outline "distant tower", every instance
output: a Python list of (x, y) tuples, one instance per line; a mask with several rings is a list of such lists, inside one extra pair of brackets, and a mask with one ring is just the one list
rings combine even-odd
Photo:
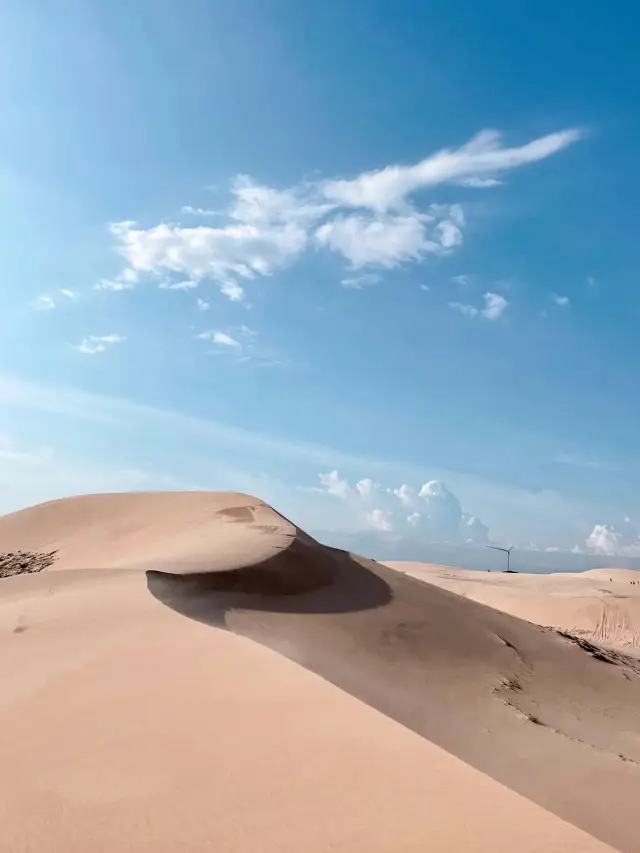
[(515, 573), (510, 568), (510, 554), (513, 549), (513, 546), (506, 548), (498, 546), (487, 545), (486, 547), (491, 549), (500, 551), (506, 554), (507, 560), (507, 564), (506, 573)]

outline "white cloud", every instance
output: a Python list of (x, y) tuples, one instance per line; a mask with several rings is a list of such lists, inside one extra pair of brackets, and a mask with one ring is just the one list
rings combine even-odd
[(379, 485), (370, 478), (364, 478), (356, 483), (355, 489), (363, 499), (368, 500), (372, 499), (379, 488)]
[(224, 332), (217, 331), (213, 333), (212, 340), (214, 343), (225, 346), (238, 347), (240, 346), (240, 342)]
[(55, 302), (50, 296), (46, 295), (41, 295), (31, 302), (31, 307), (35, 310), (44, 311), (53, 309), (55, 306)]
[(109, 347), (115, 344), (123, 342), (126, 338), (115, 333), (111, 333), (103, 336), (96, 336), (92, 335), (86, 336), (76, 348), (81, 352), (88, 355), (94, 355), (103, 352)]
[(415, 498), (414, 493), (410, 486), (404, 484), (392, 490), (392, 492), (400, 501), (400, 502), (406, 506), (411, 506)]
[(463, 513), (461, 520), (461, 533), (465, 542), (480, 544), (486, 544), (489, 540), (489, 528), (479, 518)]
[(619, 553), (623, 543), (623, 536), (611, 526), (604, 524), (596, 524), (586, 540), (586, 545), (588, 549), (602, 555), (615, 555)]
[(71, 299), (75, 298), (77, 294), (72, 290), (68, 289), (60, 289), (60, 293), (66, 297), (70, 299)]
[(359, 521), (365, 527), (373, 526), (382, 531), (395, 531), (400, 534), (404, 533), (413, 538), (417, 536), (427, 541), (444, 541), (454, 543), (466, 542), (483, 544), (489, 541), (488, 527), (479, 519), (463, 511), (458, 499), (442, 482), (434, 480), (424, 483), (418, 492), (407, 484), (394, 488), (383, 488), (370, 478), (362, 478), (353, 487), (336, 469), (320, 476), (321, 491), (345, 501), (345, 513), (351, 517), (356, 525)]
[(569, 297), (562, 295), (557, 295), (553, 294), (553, 300), (555, 304), (561, 307), (565, 307), (569, 305)]
[(315, 233), (318, 244), (344, 256), (355, 270), (366, 265), (376, 265), (385, 268), (392, 268), (409, 261), (419, 261), (428, 253), (442, 253), (462, 243), (461, 227), (464, 223), (464, 216), (459, 205), (432, 205), (427, 213), (411, 211), (401, 215), (383, 215), (355, 214), (347, 216), (338, 216), (321, 225)]
[(186, 205), (181, 208), (181, 212), (189, 215), (200, 216), (204, 216), (206, 217), (219, 215), (223, 212), (206, 208), (196, 207), (188, 205)]
[(305, 195), (305, 187), (279, 190), (255, 184), (246, 176), (238, 176), (232, 186), (233, 203), (228, 211), (229, 223), (220, 227), (202, 225), (187, 227), (177, 224), (161, 223), (150, 228), (141, 228), (131, 221), (112, 223), (110, 229), (117, 242), (118, 249), (136, 274), (160, 275), (172, 273), (185, 275), (195, 281), (207, 278), (217, 283), (230, 300), (240, 300), (244, 292), (236, 280), (269, 276), (290, 263), (304, 251), (308, 243), (307, 227), (332, 207), (328, 204), (311, 202)]
[(473, 280), (473, 276), (466, 274), (461, 274), (455, 276), (451, 279), (454, 283), (465, 287), (471, 284)]
[(323, 491), (330, 495), (345, 499), (349, 496), (350, 488), (347, 480), (340, 477), (339, 473), (336, 469), (325, 474), (320, 474), (319, 478)]
[(375, 509), (368, 515), (372, 526), (378, 530), (386, 532), (393, 530), (393, 525), (390, 512), (379, 509)]
[[(102, 279), (97, 289), (124, 290), (145, 277), (169, 279), (182, 276), (195, 283), (208, 278), (232, 301), (240, 301), (245, 293), (241, 283), (271, 275), (295, 262), (310, 246), (320, 246), (342, 255), (355, 270), (368, 264), (388, 269), (410, 261), (419, 262), (430, 253), (449, 253), (462, 243), (465, 214), (460, 204), (433, 204), (421, 211), (412, 207), (409, 198), (415, 191), (446, 182), (486, 188), (498, 183), (497, 174), (550, 156), (581, 137), (578, 130), (565, 130), (514, 148), (504, 148), (496, 131), (483, 131), (457, 150), (442, 149), (413, 166), (393, 165), (346, 180), (303, 183), (281, 190), (257, 183), (244, 174), (236, 177), (231, 186), (231, 202), (220, 225), (200, 224), (186, 227), (179, 223), (161, 222), (146, 228), (128, 220), (109, 225), (117, 247), (128, 267), (112, 279)], [(220, 212), (186, 205), (182, 210), (189, 215), (209, 216)], [(359, 287), (366, 282), (354, 276), (343, 280), (344, 286)]]
[(231, 280), (222, 283), (220, 286), (221, 293), (226, 296), (232, 301), (242, 301), (244, 298), (244, 288), (235, 281)]
[(231, 363), (240, 364), (250, 364), (255, 367), (281, 367), (290, 363), (280, 356), (278, 352), (266, 345), (258, 341), (258, 335), (254, 330), (245, 325), (238, 325), (222, 330), (207, 330), (197, 334), (196, 338), (207, 341), (215, 346), (208, 350), (208, 355), (220, 357)]
[(204, 312), (208, 311), (210, 307), (210, 303), (202, 298), (198, 297), (196, 302), (197, 306), (200, 311)]
[(190, 290), (198, 287), (199, 282), (189, 279), (173, 282), (162, 282), (159, 284), (159, 288), (165, 290), (173, 290), (177, 291), (182, 290)]
[(117, 277), (113, 279), (101, 279), (95, 286), (95, 290), (103, 290), (117, 292), (127, 290), (132, 288), (134, 283), (132, 280), (128, 280)]
[(213, 331), (206, 331), (198, 334), (197, 337), (203, 340), (207, 340), (215, 344), (225, 347), (241, 348), (241, 342), (225, 332), (211, 330)]
[(427, 239), (425, 228), (429, 218), (422, 214), (412, 213), (405, 216), (376, 217), (356, 215), (336, 218), (323, 224), (316, 232), (316, 240), (322, 246), (343, 255), (351, 264), (354, 269), (370, 264), (388, 268), (392, 268), (404, 262), (420, 260), (426, 252), (436, 252), (439, 247), (437, 243)]
[(479, 309), (471, 305), (462, 303), (456, 301), (452, 301), (448, 303), (450, 308), (454, 309), (467, 316), (474, 317), (479, 314)]
[(489, 320), (494, 320), (499, 318), (504, 312), (508, 305), (508, 301), (501, 295), (491, 292), (484, 293), (485, 306), (480, 312), (482, 316)]
[(636, 557), (640, 556), (640, 536), (632, 527), (629, 518), (625, 517), (623, 525), (627, 529), (623, 531), (616, 529), (615, 525), (601, 524), (595, 524), (591, 532), (585, 541), (586, 548), (591, 552), (605, 556), (615, 556)]
[(362, 289), (365, 287), (376, 285), (381, 281), (381, 276), (373, 273), (366, 273), (356, 276), (348, 277), (341, 280), (341, 286), (348, 289)]
[(352, 180), (335, 180), (326, 182), (323, 189), (325, 197), (337, 205), (368, 208), (378, 213), (385, 213), (390, 210), (400, 211), (406, 206), (408, 197), (417, 190), (445, 183), (454, 183), (478, 187), (495, 186), (499, 173), (547, 158), (580, 138), (582, 134), (578, 129), (570, 129), (538, 138), (520, 147), (502, 148), (500, 135), (497, 131), (486, 130), (479, 133), (457, 150), (442, 149), (413, 166), (392, 165), (376, 171), (364, 173)]
[(496, 320), (502, 315), (508, 306), (508, 301), (501, 295), (492, 292), (488, 292), (483, 295), (484, 307), (478, 308), (472, 305), (453, 301), (448, 303), (451, 308), (458, 311), (464, 315), (472, 317), (481, 316), (488, 320)]

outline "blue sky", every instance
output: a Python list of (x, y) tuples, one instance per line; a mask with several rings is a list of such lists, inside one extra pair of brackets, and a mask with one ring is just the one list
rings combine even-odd
[(637, 157), (640, 129), (636, 92), (640, 77), (632, 23), (598, 4), (353, 2), (296, 3), (289, 0), (139, 0), (134, 5), (68, 0), (63, 17), (41, 0), (3, 3), (1, 92), (0, 211), (3, 284), (0, 293), (0, 511), (73, 492), (150, 488), (232, 488), (256, 493), (310, 530), (360, 532), (415, 541), (500, 542), (610, 554), (640, 554), (638, 343)]

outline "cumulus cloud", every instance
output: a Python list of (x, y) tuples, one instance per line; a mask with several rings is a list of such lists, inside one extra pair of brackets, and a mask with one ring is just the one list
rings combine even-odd
[(127, 338), (115, 333), (111, 333), (106, 335), (100, 336), (90, 335), (83, 338), (81, 343), (75, 347), (81, 352), (88, 355), (93, 355), (104, 352), (109, 347), (115, 344), (123, 342)]
[(327, 473), (318, 475), (323, 490), (328, 494), (341, 498), (346, 499), (349, 495), (351, 491), (347, 480), (341, 477), (336, 469)]
[(355, 488), (359, 495), (365, 500), (371, 500), (379, 489), (381, 487), (370, 478), (364, 478), (356, 483)]
[(204, 312), (208, 311), (210, 307), (210, 303), (202, 298), (198, 297), (196, 302), (197, 306), (200, 311)]
[(508, 305), (508, 301), (501, 295), (491, 292), (485, 293), (483, 298), (485, 303), (484, 307), (479, 313), (488, 320), (494, 320), (499, 318), (504, 312)]
[(316, 240), (318, 244), (342, 255), (355, 270), (367, 265), (374, 265), (389, 269), (410, 261), (419, 261), (429, 253), (441, 253), (462, 243), (462, 232), (460, 228), (465, 222), (459, 205), (433, 205), (428, 214), (412, 211), (405, 214), (389, 215), (354, 214), (347, 216), (338, 216), (320, 226), (316, 232)]
[(370, 522), (374, 528), (385, 532), (389, 532), (393, 530), (393, 524), (390, 512), (380, 509), (374, 509), (369, 515)]
[(482, 307), (477, 307), (470, 304), (466, 304), (454, 301), (449, 302), (449, 307), (467, 316), (472, 317), (480, 316), (491, 321), (500, 318), (508, 306), (508, 301), (502, 295), (491, 292), (486, 292), (483, 296), (484, 303)]
[(325, 198), (341, 206), (369, 208), (377, 213), (384, 213), (390, 210), (402, 210), (411, 194), (418, 190), (444, 183), (454, 183), (481, 188), (495, 186), (500, 173), (547, 158), (579, 139), (582, 134), (578, 129), (570, 129), (538, 138), (520, 147), (506, 148), (502, 146), (500, 133), (494, 130), (481, 131), (458, 150), (443, 149), (412, 166), (391, 165), (379, 170), (364, 173), (352, 180), (336, 180), (325, 182), (324, 189)]
[(559, 295), (553, 294), (553, 300), (557, 306), (564, 307), (569, 306), (569, 297), (563, 295)]
[(308, 242), (308, 226), (332, 207), (326, 203), (319, 203), (306, 198), (304, 188), (278, 190), (254, 183), (248, 176), (240, 175), (234, 181), (231, 189), (232, 203), (228, 212), (228, 222), (220, 227), (201, 225), (186, 227), (179, 224), (161, 223), (150, 228), (141, 228), (131, 221), (112, 223), (110, 227), (120, 253), (136, 275), (185, 275), (195, 283), (207, 278), (217, 283), (228, 298), (237, 301), (243, 297), (243, 290), (237, 279), (250, 279), (270, 275), (289, 264), (303, 252)]
[[(416, 191), (445, 183), (487, 188), (495, 185), (503, 172), (547, 158), (581, 137), (578, 130), (566, 130), (536, 139), (520, 147), (505, 148), (497, 131), (483, 131), (457, 150), (442, 149), (412, 166), (391, 165), (353, 178), (303, 183), (281, 190), (258, 183), (245, 175), (237, 176), (231, 186), (231, 203), (224, 212), (186, 206), (181, 210), (188, 215), (203, 217), (221, 214), (221, 224), (203, 223), (188, 225), (163, 221), (146, 228), (130, 220), (109, 225), (117, 249), (128, 265), (119, 275), (96, 284), (99, 289), (124, 290), (145, 277), (182, 278), (195, 283), (207, 279), (217, 284), (223, 294), (234, 302), (243, 299), (245, 282), (271, 275), (295, 262), (306, 250), (318, 246), (339, 254), (356, 270), (366, 265), (389, 269), (400, 264), (421, 261), (427, 254), (452, 252), (462, 243), (465, 215), (461, 204), (432, 204), (421, 211), (412, 206), (410, 198)], [(343, 279), (344, 286), (363, 286), (362, 278)]]
[(585, 543), (587, 550), (594, 553), (606, 556), (627, 556), (631, 557), (640, 556), (640, 536), (626, 517), (621, 530), (612, 525), (599, 523), (595, 524)]
[(399, 487), (392, 489), (392, 493), (397, 497), (400, 502), (406, 506), (411, 506), (414, 500), (414, 491), (407, 485), (402, 483)]
[(440, 481), (427, 481), (418, 490), (406, 484), (385, 488), (368, 478), (361, 479), (353, 486), (336, 470), (324, 474), (319, 475), (320, 491), (344, 501), (355, 520), (359, 519), (366, 526), (372, 526), (381, 531), (402, 535), (418, 536), (426, 541), (440, 542), (485, 544), (490, 540), (487, 526), (477, 517), (464, 512), (457, 497)]

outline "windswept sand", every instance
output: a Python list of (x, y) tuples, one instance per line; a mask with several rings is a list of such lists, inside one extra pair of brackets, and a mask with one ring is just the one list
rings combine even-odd
[(640, 654), (640, 571), (615, 568), (594, 569), (579, 573), (560, 573), (538, 574), (473, 571), (438, 565), (413, 562), (394, 562), (385, 564), (411, 576), (536, 624), (563, 630), (597, 644), (635, 654)]
[(466, 851), (565, 853), (576, 851), (640, 850), (635, 821), (640, 794), (640, 677), (632, 662), (604, 663), (560, 636), (365, 560), (321, 546), (262, 503), (243, 494), (100, 495), (55, 502), (0, 518), (0, 551), (58, 552), (58, 562), (44, 572), (0, 579), (0, 850), (15, 853), (230, 851), (241, 853)]

